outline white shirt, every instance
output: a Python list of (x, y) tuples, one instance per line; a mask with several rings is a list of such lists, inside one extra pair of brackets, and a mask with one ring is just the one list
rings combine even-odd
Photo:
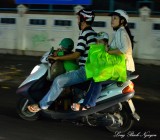
[(123, 53), (126, 55), (126, 62), (127, 70), (130, 71), (134, 72), (135, 70), (135, 66), (132, 55), (132, 46), (131, 41), (128, 34), (125, 29), (124, 27), (120, 27), (115, 33), (113, 38), (110, 44), (110, 48), (113, 49), (118, 49)]

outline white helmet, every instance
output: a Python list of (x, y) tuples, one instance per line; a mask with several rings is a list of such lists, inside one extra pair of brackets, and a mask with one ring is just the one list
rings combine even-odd
[(119, 9), (117, 10), (116, 10), (110, 15), (117, 15), (124, 18), (128, 23), (129, 18), (128, 13), (127, 15), (126, 11)]
[(97, 40), (105, 39), (109, 40), (109, 35), (107, 33), (103, 32), (99, 32), (96, 37)]

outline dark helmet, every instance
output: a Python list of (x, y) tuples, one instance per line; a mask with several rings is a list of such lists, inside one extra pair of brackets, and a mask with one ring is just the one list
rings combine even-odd
[(80, 22), (86, 21), (85, 22), (90, 25), (93, 23), (95, 16), (94, 12), (91, 10), (85, 9), (83, 9), (81, 10), (76, 14), (80, 16)]
[(61, 47), (69, 51), (73, 51), (72, 50), (74, 47), (74, 43), (72, 39), (70, 38), (64, 38), (60, 43), (59, 45), (63, 46)]

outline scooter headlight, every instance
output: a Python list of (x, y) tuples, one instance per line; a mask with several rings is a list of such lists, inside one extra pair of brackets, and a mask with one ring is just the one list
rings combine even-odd
[(38, 65), (34, 67), (30, 74), (32, 74), (38, 71), (40, 67), (39, 65)]

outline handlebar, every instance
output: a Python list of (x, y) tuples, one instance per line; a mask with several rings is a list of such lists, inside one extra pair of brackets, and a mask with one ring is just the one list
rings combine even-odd
[(52, 64), (56, 62), (56, 60), (50, 59), (48, 57), (46, 58), (48, 62)]

